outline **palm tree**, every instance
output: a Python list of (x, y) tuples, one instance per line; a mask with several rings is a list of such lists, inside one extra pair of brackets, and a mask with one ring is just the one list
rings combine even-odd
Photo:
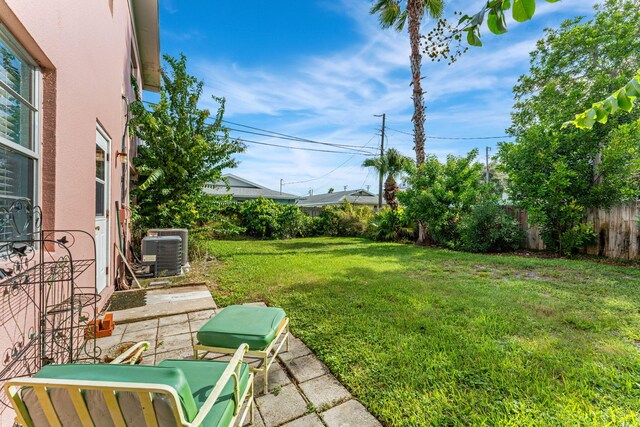
[[(411, 49), (410, 62), (412, 77), (414, 112), (412, 119), (414, 126), (414, 148), (416, 155), (416, 167), (424, 163), (425, 155), (425, 134), (424, 130), (425, 114), (421, 76), (420, 26), (425, 13), (434, 18), (441, 17), (444, 7), (444, 0), (375, 0), (370, 10), (370, 14), (378, 14), (382, 28), (394, 27), (398, 31), (402, 31), (407, 22)], [(418, 221), (418, 244), (424, 244), (426, 240), (426, 231), (422, 221)]]
[(425, 160), (425, 134), (424, 130), (425, 114), (425, 108), (423, 98), (424, 93), (421, 82), (421, 60), (420, 43), (421, 37), (420, 26), (425, 13), (432, 18), (440, 18), (444, 8), (444, 0), (375, 0), (370, 10), (370, 14), (378, 14), (381, 26), (386, 29), (393, 26), (399, 33), (407, 23), (411, 49), (410, 62), (412, 77), (414, 112), (412, 119), (414, 126), (414, 147), (416, 155), (416, 165), (420, 166)]
[(398, 202), (396, 198), (396, 194), (398, 190), (396, 179), (401, 172), (406, 168), (407, 164), (411, 162), (411, 159), (401, 154), (398, 150), (392, 148), (387, 150), (382, 157), (370, 158), (364, 160), (362, 167), (370, 167), (377, 171), (382, 176), (387, 175), (384, 187), (384, 197), (387, 204), (394, 212), (398, 207)]

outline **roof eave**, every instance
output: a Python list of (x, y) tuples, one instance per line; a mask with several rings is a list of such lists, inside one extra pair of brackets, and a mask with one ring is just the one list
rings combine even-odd
[(155, 92), (159, 92), (161, 87), (160, 40), (159, 17), (159, 7), (158, 0), (132, 0), (132, 7), (134, 26), (134, 31), (139, 51), (142, 82), (142, 89)]

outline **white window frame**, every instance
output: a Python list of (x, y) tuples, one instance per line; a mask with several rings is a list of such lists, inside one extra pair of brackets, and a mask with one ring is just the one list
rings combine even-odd
[[(33, 173), (33, 177), (34, 188), (32, 189), (33, 199), (30, 203), (34, 206), (39, 205), (40, 195), (40, 163), (41, 141), (40, 137), (41, 93), (41, 71), (37, 64), (33, 59), (15, 39), (4, 25), (0, 22), (0, 40), (9, 47), (14, 55), (32, 67), (31, 74), (31, 103), (15, 91), (5, 83), (0, 80), (0, 87), (5, 90), (32, 111), (33, 115), (30, 144), (32, 149), (27, 148), (21, 145), (0, 136), (0, 146), (5, 149), (15, 152), (33, 160), (34, 162)], [(12, 198), (12, 196), (1, 196), (7, 198)]]

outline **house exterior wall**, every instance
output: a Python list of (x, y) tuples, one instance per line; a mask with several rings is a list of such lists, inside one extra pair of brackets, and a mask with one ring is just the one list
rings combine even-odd
[[(313, 206), (303, 206), (299, 205), (300, 211), (312, 217), (316, 217), (320, 215), (325, 208), (332, 206), (340, 206), (343, 204), (341, 203), (338, 204), (334, 203), (333, 204), (329, 204)], [(358, 208), (365, 207), (370, 208), (374, 212), (378, 212), (377, 204), (353, 204), (354, 207)]]
[[(43, 229), (73, 229), (95, 234), (96, 127), (100, 125), (110, 139), (110, 198), (107, 202), (109, 211), (109, 258), (107, 287), (101, 292), (100, 305), (104, 305), (114, 290), (118, 237), (116, 202), (122, 199), (128, 206), (128, 194), (122, 194), (121, 187), (122, 162), (117, 158), (116, 152), (120, 151), (126, 124), (126, 99), (131, 100), (134, 96), (130, 82), (131, 72), (140, 81), (139, 67), (132, 69), (131, 63), (138, 63), (130, 0), (104, 0), (88, 1), (66, 0), (0, 0), (0, 22), (12, 37), (40, 67), (41, 74), (40, 117), (40, 156), (36, 204), (43, 208)], [(93, 257), (93, 248), (89, 240), (74, 249), (75, 253), (87, 258)], [(0, 426), (12, 425), (12, 412), (0, 404)], [(93, 286), (95, 279), (93, 271), (80, 277), (82, 286)], [(128, 193), (129, 158), (123, 168), (127, 172), (125, 193)], [(7, 352), (7, 343), (0, 340), (0, 355)], [(132, 144), (126, 135), (126, 145)], [(3, 328), (10, 328), (11, 324), (4, 324)]]
[[(110, 139), (110, 187), (111, 199), (108, 204), (110, 229), (109, 272), (110, 278), (102, 296), (103, 303), (114, 289), (113, 274), (116, 260), (115, 245), (118, 241), (115, 202), (121, 200), (121, 164), (115, 153), (120, 150), (126, 122), (126, 103), (123, 96), (130, 100), (134, 97), (130, 82), (132, 55), (135, 63), (136, 52), (129, 0), (112, 0), (81, 2), (73, 0), (0, 0), (0, 20), (26, 52), (40, 65), (43, 78), (40, 178), (39, 203), (43, 209), (43, 228), (78, 229), (93, 233), (95, 226), (95, 154), (96, 126), (100, 124)], [(140, 81), (139, 68), (132, 71)]]

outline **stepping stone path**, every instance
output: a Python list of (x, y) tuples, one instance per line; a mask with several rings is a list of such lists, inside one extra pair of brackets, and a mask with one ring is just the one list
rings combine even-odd
[[(269, 369), (269, 394), (263, 394), (263, 379), (260, 373), (255, 374), (255, 409), (253, 427), (381, 427), (381, 423), (336, 380), (326, 367), (301, 340), (291, 335), (289, 351), (280, 353), (277, 362)], [(177, 304), (169, 298), (168, 292), (164, 289), (162, 297), (168, 299), (166, 306), (159, 302), (154, 303), (154, 312), (161, 315), (151, 319), (143, 315), (141, 308), (113, 312), (116, 327), (112, 336), (98, 339), (96, 343), (104, 353), (112, 346), (124, 341), (149, 341), (150, 349), (143, 354), (143, 364), (153, 365), (170, 358), (188, 359), (193, 357), (192, 347), (197, 330), (211, 317), (219, 311), (213, 301), (203, 307), (201, 298), (194, 307), (194, 311), (184, 312), (184, 304)], [(212, 358), (225, 359), (220, 354)], [(253, 303), (250, 305), (265, 305), (262, 303)]]

